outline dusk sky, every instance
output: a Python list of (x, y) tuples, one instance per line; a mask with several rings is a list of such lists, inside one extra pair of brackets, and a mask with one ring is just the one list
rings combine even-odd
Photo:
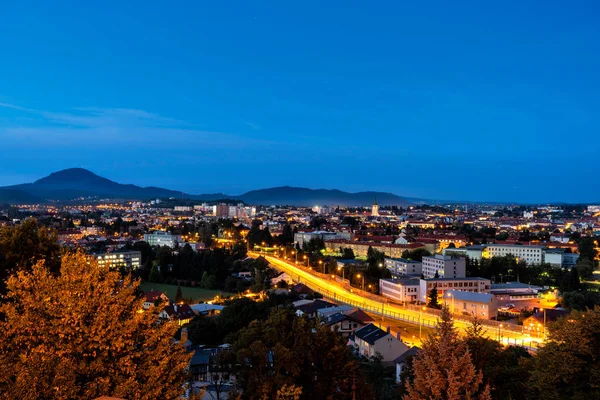
[(480, 2), (356, 1), (156, 1), (82, 2), (10, 2), (0, 5), (0, 186), (30, 182), (63, 168), (82, 167), (119, 182), (159, 186), (196, 194), (215, 192), (237, 194), (253, 189), (285, 185), (355, 191), (367, 190), (388, 191), (405, 196), (451, 200), (541, 202), (600, 202), (600, 3), (593, 1)]

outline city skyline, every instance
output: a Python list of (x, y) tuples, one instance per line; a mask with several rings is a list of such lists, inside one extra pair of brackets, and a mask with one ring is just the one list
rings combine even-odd
[(117, 182), (158, 186), (190, 193), (243, 193), (250, 190), (279, 186), (391, 192), (400, 196), (442, 200), (535, 203), (561, 202), (592, 203), (600, 200), (595, 154), (600, 146), (597, 93), (600, 81), (595, 71), (600, 67), (596, 3), (580, 2), (567, 9), (557, 2), (521, 5), (520, 9), (486, 7), (478, 4), (424, 6), (383, 3), (365, 18), (363, 4), (348, 2), (336, 4), (306, 3), (296, 9), (276, 4), (238, 4), (234, 11), (221, 5), (182, 3), (165, 9), (157, 4), (129, 4), (96, 10), (85, 4), (65, 4), (46, 9), (10, 4), (0, 16), (0, 33), (12, 39), (0, 44), (0, 50), (9, 61), (0, 65), (0, 139), (3, 145), (0, 168), (0, 187), (32, 181), (64, 168), (83, 167)]

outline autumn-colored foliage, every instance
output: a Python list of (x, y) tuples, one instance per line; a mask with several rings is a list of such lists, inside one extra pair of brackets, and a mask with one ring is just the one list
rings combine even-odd
[(453, 320), (447, 308), (444, 308), (441, 315), (435, 332), (424, 341), (422, 348), (413, 361), (414, 378), (406, 387), (407, 393), (404, 397), (405, 400), (487, 400), (491, 398), (489, 385), (483, 386), (483, 374), (475, 368), (472, 362), (470, 353), (464, 341), (460, 340), (453, 324)]
[(10, 277), (7, 282), (7, 294), (0, 306), (0, 313), (6, 316), (0, 323), (0, 361), (3, 371), (0, 375), (0, 398), (11, 399), (90, 399), (105, 395), (130, 399), (175, 399), (182, 393), (190, 356), (179, 346), (173, 343), (173, 335), (177, 327), (169, 323), (158, 323), (157, 310), (151, 309), (142, 313), (142, 300), (135, 295), (139, 283), (128, 277), (122, 279), (118, 273), (98, 266), (81, 253), (68, 253), (63, 255), (59, 275), (51, 274), (41, 261), (34, 265), (30, 271), (23, 270)]

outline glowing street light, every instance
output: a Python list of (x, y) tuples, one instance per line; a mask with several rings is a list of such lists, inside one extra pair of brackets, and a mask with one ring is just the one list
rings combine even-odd
[(362, 278), (362, 289), (364, 292), (364, 286), (365, 282), (364, 279), (364, 275), (358, 274), (355, 276), (360, 279)]
[(424, 311), (426, 310), (426, 306), (425, 308), (424, 306), (419, 309), (419, 338), (421, 341), (422, 337), (422, 311)]

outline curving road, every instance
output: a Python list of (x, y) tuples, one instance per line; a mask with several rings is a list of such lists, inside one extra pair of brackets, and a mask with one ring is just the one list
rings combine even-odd
[[(413, 324), (434, 327), (437, 321), (437, 316), (429, 313), (412, 310), (397, 304), (389, 303), (385, 297), (365, 293), (359, 290), (346, 288), (339, 281), (339, 277), (331, 278), (278, 258), (249, 251), (248, 256), (255, 257), (263, 256), (274, 268), (290, 275), (294, 281), (302, 283), (314, 290), (320, 292), (324, 296), (337, 302), (347, 304), (381, 316), (387, 318), (399, 320)], [(484, 329), (490, 339), (497, 340), (506, 345), (511, 344), (521, 345), (535, 351), (541, 342), (541, 340), (522, 333), (484, 325)], [(455, 319), (455, 325), (461, 333), (469, 326), (468, 322)]]

